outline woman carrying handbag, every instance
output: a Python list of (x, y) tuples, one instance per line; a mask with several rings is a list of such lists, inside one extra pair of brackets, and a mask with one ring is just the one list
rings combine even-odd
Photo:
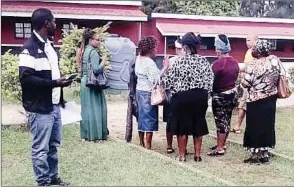
[(145, 37), (139, 42), (138, 47), (139, 51), (139, 55), (136, 60), (135, 67), (135, 73), (137, 77), (136, 94), (136, 98), (138, 106), (138, 129), (140, 140), (140, 145), (145, 147), (145, 134), (146, 136), (146, 148), (151, 150), (152, 137), (154, 132), (158, 131), (158, 105), (151, 105), (151, 92), (158, 79), (168, 67), (168, 63), (164, 63), (164, 66), (162, 70), (158, 69), (153, 59), (155, 58), (157, 45), (157, 40), (152, 36)]
[(95, 79), (93, 75), (103, 75), (104, 71), (104, 66), (106, 61), (106, 57), (101, 57), (97, 51), (101, 44), (101, 41), (99, 37), (96, 32), (90, 29), (85, 29), (83, 36), (83, 41), (81, 46), (83, 53), (81, 61), (82, 61), (82, 65), (81, 92), (81, 109), (82, 119), (80, 127), (81, 138), (86, 141), (90, 141), (97, 142), (101, 140), (106, 140), (109, 133), (107, 126), (107, 109), (105, 96), (103, 90), (95, 86), (94, 80), (100, 80), (99, 78)]

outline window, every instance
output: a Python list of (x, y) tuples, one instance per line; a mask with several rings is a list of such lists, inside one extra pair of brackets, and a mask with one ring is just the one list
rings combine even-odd
[(73, 29), (78, 27), (76, 26), (78, 25), (75, 25), (70, 23), (68, 24), (63, 24), (63, 31), (69, 34), (70, 34)]
[(265, 39), (269, 41), (267, 42), (270, 42), (272, 45), (272, 50), (276, 50), (277, 48), (277, 40), (273, 39)]
[(26, 38), (30, 38), (31, 36), (31, 31), (32, 33), (31, 27), (31, 23), (15, 23), (15, 37), (18, 38), (22, 39)]
[(276, 51), (284, 52), (283, 51), (285, 50), (285, 46), (286, 42), (285, 40), (277, 40), (276, 47)]
[(278, 51), (283, 52), (285, 48), (285, 42), (287, 41), (283, 40), (271, 39), (265, 39), (268, 40), (272, 45), (272, 50), (274, 51)]
[(200, 46), (200, 50), (215, 50), (214, 42), (214, 38), (210, 37), (206, 37), (202, 38), (202, 40)]
[(174, 50), (175, 46), (175, 42), (177, 39), (177, 37), (175, 36), (168, 36), (167, 39), (167, 47), (169, 48), (173, 48)]

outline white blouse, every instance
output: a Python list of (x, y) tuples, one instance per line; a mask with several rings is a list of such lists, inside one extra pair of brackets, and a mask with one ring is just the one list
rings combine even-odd
[(136, 89), (142, 91), (151, 91), (152, 88), (156, 82), (159, 82), (160, 72), (160, 71), (157, 67), (155, 62), (150, 58), (148, 57), (144, 57), (138, 56), (136, 60), (135, 67), (135, 73), (137, 77), (137, 84)]

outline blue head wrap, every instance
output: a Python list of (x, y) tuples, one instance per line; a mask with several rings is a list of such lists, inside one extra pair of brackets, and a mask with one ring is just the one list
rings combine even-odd
[(231, 50), (231, 48), (229, 40), (227, 38), (227, 42), (226, 43), (219, 38), (219, 36), (216, 36), (215, 39), (215, 44), (214, 44), (217, 51), (220, 51), (222, 53), (229, 53)]

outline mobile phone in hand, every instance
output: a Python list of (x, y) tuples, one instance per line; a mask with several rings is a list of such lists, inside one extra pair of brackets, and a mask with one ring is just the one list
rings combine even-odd
[(75, 79), (78, 75), (78, 73), (74, 73), (72, 74), (71, 74), (67, 76), (66, 77), (67, 80), (71, 80)]

